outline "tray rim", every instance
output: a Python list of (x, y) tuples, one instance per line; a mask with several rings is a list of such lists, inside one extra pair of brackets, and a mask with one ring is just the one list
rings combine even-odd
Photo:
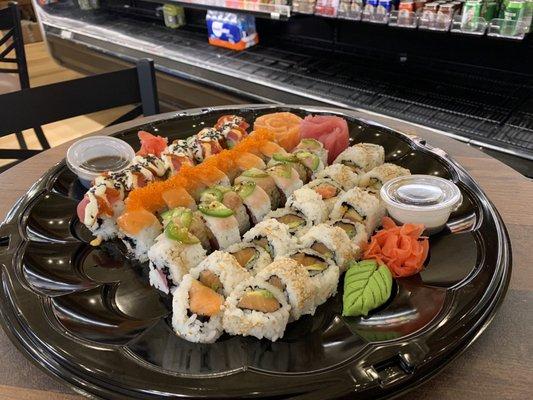
[[(358, 109), (349, 110), (340, 108), (302, 105), (270, 104), (240, 104), (210, 107), (201, 107), (165, 113), (126, 122), (91, 133), (90, 135), (101, 134), (112, 135), (129, 129), (140, 128), (155, 122), (161, 122), (187, 116), (198, 116), (209, 113), (242, 108), (248, 110), (300, 110), (310, 113), (332, 113), (361, 121), (371, 126), (382, 128), (403, 136), (415, 147), (431, 153), (453, 167), (451, 171), (459, 176), (463, 174), (470, 179), (487, 202), (493, 218), (502, 237), (502, 259), (499, 264), (504, 264), (501, 277), (490, 301), (479, 318), (447, 354), (446, 360), (437, 362), (436, 366), (413, 382), (408, 382), (399, 389), (393, 386), (392, 391), (383, 391), (381, 396), (373, 398), (395, 398), (414, 388), (422, 385), (441, 371), (454, 359), (463, 353), (484, 331), (492, 321), (505, 296), (510, 280), (512, 269), (512, 255), (510, 239), (504, 223), (497, 209), (471, 175), (457, 162), (442, 149), (432, 146), (416, 135), (407, 134), (389, 126), (358, 115), (357, 113), (366, 111)], [(24, 356), (46, 373), (75, 391), (90, 398), (105, 398), (109, 395), (128, 395), (123, 392), (114, 391), (106, 385), (97, 385), (94, 380), (88, 380), (71, 373), (67, 366), (61, 364), (55, 359), (48, 359), (31, 345), (34, 338), (30, 336), (24, 337), (10, 322), (14, 321), (21, 325), (16, 315), (12, 313), (13, 308), (8, 309), (4, 300), (4, 290), (0, 294), (0, 325), (11, 341)], [(64, 158), (43, 174), (13, 206), (0, 225), (0, 237), (13, 233), (19, 228), (13, 224), (17, 213), (29, 206), (28, 199), (36, 199), (38, 192), (48, 190), (47, 186), (42, 186), (43, 179), (51, 177), (64, 167)], [(10, 245), (6, 250), (0, 250), (0, 260), (9, 254)], [(1, 274), (2, 284), (5, 285), (4, 274), (7, 267), (3, 262)], [(11, 308), (16, 305), (10, 303)]]

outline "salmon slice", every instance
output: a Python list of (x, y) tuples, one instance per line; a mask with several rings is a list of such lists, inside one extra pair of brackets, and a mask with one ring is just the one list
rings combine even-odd
[(136, 235), (143, 229), (147, 228), (151, 226), (161, 226), (156, 216), (144, 209), (140, 209), (135, 211), (131, 211), (123, 214), (117, 219), (118, 227), (124, 232), (129, 235)]
[(199, 281), (204, 285), (210, 288), (215, 291), (218, 291), (223, 286), (222, 283), (217, 275), (211, 271), (207, 270), (200, 272), (199, 279)]
[(302, 253), (297, 253), (290, 257), (305, 267), (311, 267), (322, 270), (327, 268), (327, 264), (325, 262), (318, 258), (313, 256)]
[(196, 204), (194, 199), (183, 187), (178, 187), (173, 189), (163, 192), (162, 196), (168, 208), (170, 209), (178, 207), (184, 207), (192, 209), (196, 209)]
[(285, 149), (276, 143), (271, 141), (267, 141), (266, 143), (261, 146), (260, 150), (263, 155), (267, 157), (271, 157), (276, 153), (286, 154), (286, 153)]
[(205, 316), (212, 317), (220, 312), (224, 300), (222, 296), (210, 288), (204, 285), (198, 281), (194, 280), (191, 284), (189, 291), (189, 309), (191, 312), (200, 316)]
[(254, 130), (264, 129), (271, 132), (275, 135), (276, 142), (286, 150), (291, 151), (300, 141), (301, 136), (300, 133), (300, 127), (302, 122), (302, 118), (290, 112), (277, 112), (279, 113), (274, 113), (263, 115), (257, 118), (254, 123)]
[(316, 251), (326, 257), (331, 258), (333, 255), (331, 251), (322, 243), (318, 242), (315, 242), (311, 247), (311, 249)]
[(329, 199), (334, 197), (338, 194), (338, 190), (333, 185), (325, 184), (324, 183), (317, 186), (314, 189), (324, 200)]
[(255, 290), (246, 292), (241, 298), (237, 305), (239, 308), (259, 311), (265, 313), (269, 313), (277, 311), (281, 308), (280, 304), (271, 292), (265, 289), (257, 289)]
[(285, 286), (282, 281), (278, 276), (273, 276), (268, 279), (268, 283), (269, 283), (275, 287), (283, 291), (285, 288)]
[(240, 250), (233, 253), (232, 254), (240, 265), (242, 266), (240, 267), (246, 268), (247, 264), (256, 256), (257, 252), (253, 247), (249, 247)]
[(266, 165), (262, 159), (254, 154), (245, 152), (239, 155), (235, 162), (238, 167), (242, 170), (247, 170), (253, 168), (265, 169)]

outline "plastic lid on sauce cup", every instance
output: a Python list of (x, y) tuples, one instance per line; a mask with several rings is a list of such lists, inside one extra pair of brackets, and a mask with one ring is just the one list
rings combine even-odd
[(399, 177), (386, 182), (381, 189), (380, 194), (391, 217), (402, 223), (423, 223), (430, 232), (436, 232), (443, 228), (451, 213), (459, 207), (462, 202), (462, 195), (457, 185), (446, 179), (430, 175), (410, 175)]
[(85, 187), (90, 187), (92, 181), (102, 173), (107, 171), (116, 172), (128, 167), (135, 156), (135, 152), (129, 144), (122, 140), (113, 137), (105, 136), (92, 136), (80, 140), (71, 145), (67, 152), (67, 165), (71, 171), (75, 173)]

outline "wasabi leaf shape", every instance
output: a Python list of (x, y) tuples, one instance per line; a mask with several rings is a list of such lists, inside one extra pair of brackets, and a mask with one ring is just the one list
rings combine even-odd
[(365, 260), (360, 262), (354, 262), (350, 263), (344, 279), (343, 309), (342, 316), (367, 316), (368, 312), (380, 306), (386, 302), (391, 295), (392, 285), (392, 275), (386, 265), (378, 265), (376, 261), (372, 260)]

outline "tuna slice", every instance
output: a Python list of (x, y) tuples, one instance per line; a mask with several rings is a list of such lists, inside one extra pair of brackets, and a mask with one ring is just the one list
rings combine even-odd
[(348, 125), (345, 119), (337, 116), (316, 115), (314, 116), (306, 116), (302, 122), (300, 134), (302, 138), (313, 138), (320, 141), (328, 151), (328, 163), (331, 164), (334, 159), (349, 146), (349, 132)]

